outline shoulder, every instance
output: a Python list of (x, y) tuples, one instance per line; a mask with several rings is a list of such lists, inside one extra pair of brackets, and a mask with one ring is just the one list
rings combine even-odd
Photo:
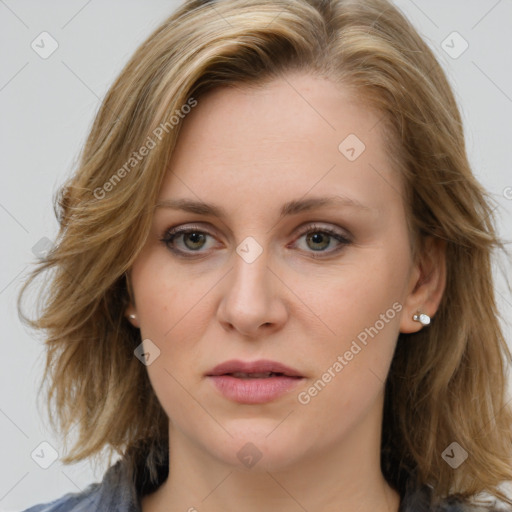
[(108, 469), (101, 482), (91, 484), (81, 492), (75, 493), (69, 493), (51, 502), (36, 505), (29, 508), (23, 512), (84, 512), (93, 510), (97, 511), (122, 512), (140, 512), (140, 502), (135, 484), (131, 476), (125, 460), (120, 460)]
[(98, 500), (100, 488), (100, 484), (96, 483), (97, 484), (92, 484), (85, 490), (79, 493), (69, 493), (51, 502), (35, 505), (25, 510), (24, 512), (78, 512), (95, 509), (91, 507), (96, 507)]
[(484, 504), (479, 504), (458, 498), (457, 496), (449, 496), (443, 499), (439, 502), (435, 502), (432, 497), (432, 488), (426, 484), (420, 487), (408, 488), (402, 501), (400, 507), (399, 512), (512, 512), (506, 505), (500, 505), (494, 501)]

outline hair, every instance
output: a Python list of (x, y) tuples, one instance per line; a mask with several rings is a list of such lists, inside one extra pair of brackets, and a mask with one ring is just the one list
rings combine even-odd
[[(385, 388), (381, 467), (390, 485), (403, 492), (405, 475), (415, 474), (418, 482), (430, 485), (437, 496), (457, 495), (467, 498), (488, 492), (512, 504), (498, 486), (512, 480), (512, 410), (506, 405), (507, 367), (512, 358), (501, 329), (491, 266), (494, 250), (506, 250), (496, 233), (491, 198), (474, 177), (467, 157), (461, 116), (446, 75), (429, 47), (402, 13), (386, 0), (227, 0), (209, 1), (191, 0), (183, 4), (141, 44), (108, 91), (98, 111), (78, 160), (76, 170), (54, 195), (54, 207), (59, 226), (58, 237), (45, 259), (38, 262), (21, 288), (17, 303), (22, 321), (45, 332), (46, 366), (42, 382), (48, 385), (46, 401), (52, 426), (67, 436), (77, 426), (75, 442), (62, 462), (69, 463), (98, 455), (102, 450), (131, 456), (131, 463), (148, 469), (152, 479), (168, 448), (168, 419), (154, 393), (145, 368), (133, 354), (141, 339), (140, 333), (123, 316), (131, 296), (126, 275), (146, 241), (158, 194), (186, 112), (207, 92), (217, 87), (260, 86), (295, 71), (328, 78), (349, 90), (366, 107), (380, 114), (379, 128), (386, 141), (390, 158), (403, 177), (405, 201), (414, 257), (421, 257), (423, 244), (429, 236), (446, 243), (447, 284), (436, 315), (429, 327), (413, 334), (400, 333)], [(43, 306), (34, 320), (22, 313), (22, 299), (34, 279), (50, 269), (53, 273), (37, 303)], [(469, 453), (467, 460), (455, 471), (442, 459), (442, 452), (455, 440)]]

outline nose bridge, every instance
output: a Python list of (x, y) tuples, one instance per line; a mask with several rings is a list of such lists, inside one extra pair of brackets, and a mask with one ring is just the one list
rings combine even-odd
[(223, 324), (227, 324), (245, 334), (255, 333), (261, 325), (270, 325), (276, 326), (284, 321), (286, 314), (286, 309), (273, 281), (274, 277), (268, 267), (270, 253), (251, 237), (248, 237), (237, 246), (232, 269), (228, 276), (219, 308), (219, 319)]
[(240, 303), (245, 303), (245, 301), (254, 301), (254, 307), (259, 306), (261, 307), (265, 301), (269, 300), (271, 292), (269, 278), (269, 271), (267, 267), (269, 258), (268, 250), (264, 250), (262, 246), (253, 239), (249, 240), (246, 239), (236, 247), (236, 255), (234, 259), (234, 267), (231, 276), (230, 291), (235, 298)]

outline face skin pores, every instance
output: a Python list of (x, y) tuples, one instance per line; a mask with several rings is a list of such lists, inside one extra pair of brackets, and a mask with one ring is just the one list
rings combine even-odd
[[(388, 511), (398, 511), (399, 496), (384, 480), (380, 467), (380, 445), (385, 381), (400, 332), (415, 332), (423, 327), (411, 317), (419, 309), (432, 316), (437, 308), (444, 288), (444, 267), (434, 259), (426, 280), (423, 267), (412, 260), (403, 199), (403, 181), (388, 159), (378, 115), (364, 108), (341, 86), (327, 79), (293, 72), (259, 87), (236, 86), (214, 89), (198, 100), (198, 106), (186, 117), (161, 190), (148, 241), (129, 272), (134, 299), (126, 313), (137, 315), (131, 322), (140, 329), (146, 347), (158, 347), (160, 354), (147, 369), (155, 393), (169, 418), (170, 476), (155, 493), (143, 498), (143, 511), (184, 510), (231, 510)], [(270, 360), (294, 369), (302, 378), (287, 379), (280, 393), (243, 404), (244, 391), (225, 382), (225, 394), (209, 374), (216, 365), (232, 360), (247, 362)]]

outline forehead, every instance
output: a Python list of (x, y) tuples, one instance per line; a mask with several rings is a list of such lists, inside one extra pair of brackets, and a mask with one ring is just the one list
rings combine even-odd
[(200, 98), (197, 105), (185, 119), (161, 189), (160, 199), (176, 196), (191, 196), (242, 205), (249, 200), (268, 206), (272, 197), (277, 202), (292, 200), (309, 193), (351, 196), (363, 202), (369, 202), (377, 209), (385, 208), (387, 201), (401, 199), (399, 176), (389, 161), (386, 144), (381, 132), (381, 115), (366, 107), (346, 89), (325, 78), (294, 73), (256, 87), (241, 86), (216, 88)]

